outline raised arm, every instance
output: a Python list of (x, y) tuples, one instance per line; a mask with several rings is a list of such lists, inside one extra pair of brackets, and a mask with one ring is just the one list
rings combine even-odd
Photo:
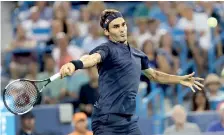
[(80, 58), (80, 62), (81, 60), (83, 64), (83, 68), (87, 68), (92, 67), (96, 65), (101, 62), (101, 55), (99, 53), (95, 53), (91, 55), (85, 55)]
[(92, 67), (105, 60), (109, 54), (110, 50), (109, 52), (109, 47), (105, 45), (101, 45), (97, 47), (90, 52), (89, 55), (85, 55), (83, 56), (78, 60), (74, 60), (62, 66), (60, 70), (61, 78), (62, 78), (68, 75), (72, 75), (74, 71), (78, 70), (79, 69), (87, 68)]
[(95, 53), (90, 55), (85, 55), (80, 58), (79, 60), (75, 60), (68, 63), (67, 63), (61, 67), (60, 71), (61, 77), (62, 78), (68, 75), (72, 75), (74, 71), (78, 70), (79, 69), (83, 69), (95, 66), (96, 65), (101, 62), (101, 55), (99, 53)]
[(195, 92), (194, 88), (192, 87), (194, 87), (199, 90), (201, 90), (200, 86), (201, 87), (205, 87), (199, 82), (197, 81), (203, 80), (204, 80), (204, 79), (197, 77), (193, 77), (194, 73), (194, 72), (188, 75), (180, 76), (172, 75), (162, 72), (155, 70), (151, 68), (149, 68), (144, 70), (143, 69), (144, 74), (151, 80), (155, 81), (159, 83), (168, 84), (181, 84), (185, 86), (190, 87), (193, 92)]

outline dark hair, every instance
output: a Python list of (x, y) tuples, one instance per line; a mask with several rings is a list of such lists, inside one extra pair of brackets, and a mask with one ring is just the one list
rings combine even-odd
[(202, 90), (203, 91), (198, 91), (193, 94), (192, 101), (192, 111), (196, 111), (198, 107), (196, 103), (196, 98), (199, 93), (201, 93), (205, 99), (205, 105), (204, 110), (210, 110), (210, 107), (208, 99), (205, 92)]
[[(106, 20), (107, 17), (111, 15), (115, 15), (116, 12), (120, 12), (119, 11), (112, 9), (107, 9), (103, 11), (102, 11), (100, 19), (100, 25), (103, 29), (104, 28), (104, 24)], [(109, 31), (109, 30), (108, 26), (106, 29)]]

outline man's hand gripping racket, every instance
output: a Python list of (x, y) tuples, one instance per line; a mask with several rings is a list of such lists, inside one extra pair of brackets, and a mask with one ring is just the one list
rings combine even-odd
[(54, 75), (49, 78), (42, 80), (36, 80), (22, 79), (18, 79), (8, 84), (5, 88), (2, 95), (4, 104), (8, 110), (12, 113), (16, 115), (21, 115), (26, 113), (30, 111), (40, 100), (41, 94), (40, 94), (45, 87), (50, 83), (55, 80), (59, 78), (62, 78), (68, 75), (73, 75), (71, 74), (75, 71), (75, 67), (72, 63), (68, 63), (64, 65), (63, 65), (61, 69), (60, 68), (60, 73), (58, 73)]

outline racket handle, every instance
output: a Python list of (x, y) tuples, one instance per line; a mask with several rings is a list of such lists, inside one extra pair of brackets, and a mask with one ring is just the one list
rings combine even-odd
[(60, 76), (60, 73), (58, 73), (50, 77), (50, 80), (51, 82), (59, 78), (60, 78), (61, 74)]

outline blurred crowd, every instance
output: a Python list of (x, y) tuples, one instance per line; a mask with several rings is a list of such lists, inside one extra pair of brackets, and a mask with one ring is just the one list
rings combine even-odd
[[(224, 53), (224, 4), (221, 2), (205, 2), (201, 1), (193, 2), (127, 2), (123, 2), (123, 6), (117, 2), (104, 2), (100, 1), (82, 2), (70, 2), (66, 1), (60, 2), (54, 2), (39, 1), (35, 2), (18, 2), (17, 6), (12, 14), (12, 22), (13, 39), (2, 52), (1, 73), (2, 78), (1, 82), (3, 87), (10, 81), (20, 78), (25, 78), (38, 80), (47, 78), (58, 72), (62, 65), (72, 60), (78, 59), (83, 55), (88, 53), (94, 48), (108, 40), (103, 34), (103, 31), (99, 24), (100, 13), (107, 8), (114, 8), (120, 10), (127, 22), (128, 28), (128, 40), (131, 46), (142, 50), (149, 58), (151, 67), (170, 74), (180, 74), (188, 64), (193, 60), (195, 68), (188, 68), (184, 73), (186, 74), (195, 71), (198, 76), (205, 78), (205, 89), (196, 93), (187, 95), (185, 100), (191, 105), (186, 110), (200, 112), (212, 110), (210, 102), (215, 101), (219, 102), (224, 101), (223, 78), (221, 75), (224, 66), (224, 62), (215, 67), (215, 61), (221, 59)], [(70, 77), (54, 81), (43, 91), (42, 100), (42, 104), (72, 103), (74, 107), (74, 112), (79, 111), (85, 112), (87, 116), (91, 116), (93, 105), (98, 97), (98, 78), (97, 67), (78, 71)], [(165, 91), (171, 87), (171, 98), (176, 98), (177, 94), (175, 85), (159, 85), (158, 83), (157, 87), (161, 87)], [(213, 17), (217, 20), (217, 26), (212, 28), (207, 23), (208, 18)], [(150, 84), (150, 80), (143, 76), (140, 81)], [(209, 63), (211, 47), (213, 52), (213, 63)], [(149, 84), (147, 87), (147, 95), (153, 90)], [(168, 102), (170, 106), (175, 105), (177, 101), (173, 103)], [(149, 104), (149, 111), (152, 109)], [(211, 66), (214, 70), (210, 71)]]

